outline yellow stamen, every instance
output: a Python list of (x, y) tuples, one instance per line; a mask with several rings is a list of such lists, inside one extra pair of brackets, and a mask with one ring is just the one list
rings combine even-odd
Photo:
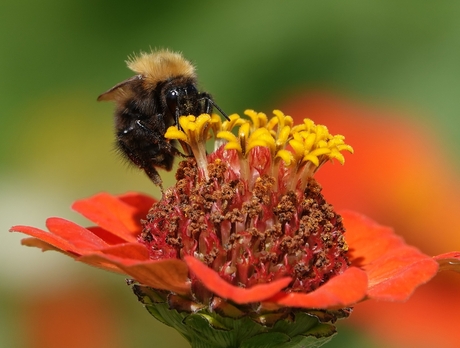
[[(296, 175), (311, 176), (323, 164), (329, 160), (336, 160), (343, 165), (345, 160), (342, 152), (346, 151), (353, 153), (352, 147), (346, 144), (342, 135), (331, 135), (325, 125), (316, 125), (311, 119), (304, 119), (303, 123), (294, 126), (293, 118), (277, 110), (273, 111), (274, 117), (269, 118), (263, 113), (259, 113), (253, 110), (247, 110), (243, 113), (250, 118), (245, 120), (236, 114), (230, 115), (228, 120), (221, 122), (220, 116), (203, 114), (197, 117), (191, 116), (183, 116), (179, 118), (180, 131), (177, 126), (168, 128), (165, 137), (169, 139), (176, 139), (189, 145), (200, 166), (206, 167), (206, 153), (204, 144), (211, 136), (209, 131), (210, 129), (219, 144), (225, 144), (225, 150), (234, 150), (238, 152), (242, 171), (246, 170), (248, 165), (247, 160), (250, 151), (256, 147), (267, 147), (271, 152), (273, 171), (277, 170), (280, 160), (286, 167), (295, 168)], [(238, 129), (235, 136), (235, 127)]]
[(209, 129), (214, 126), (215, 128), (217, 123), (209, 114), (203, 114), (196, 117), (192, 115), (186, 116), (181, 116), (179, 119), (179, 124), (182, 130), (180, 130), (175, 126), (170, 126), (165, 134), (165, 138), (172, 139), (177, 139), (189, 145), (196, 160), (199, 168), (203, 171), (206, 178), (208, 177), (207, 168), (206, 148), (205, 147), (206, 141), (210, 138)]

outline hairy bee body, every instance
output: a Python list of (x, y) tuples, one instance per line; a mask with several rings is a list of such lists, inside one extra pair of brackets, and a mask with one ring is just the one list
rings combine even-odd
[(162, 186), (162, 181), (156, 168), (161, 168), (168, 171), (172, 168), (175, 156), (181, 154), (175, 143), (164, 138), (164, 134), (169, 126), (178, 124), (178, 120), (181, 115), (193, 115), (197, 116), (203, 113), (211, 113), (215, 105), (211, 96), (207, 93), (198, 91), (195, 70), (192, 64), (183, 58), (181, 54), (164, 50), (148, 53), (144, 53), (128, 61), (128, 67), (138, 74), (118, 84), (99, 96), (97, 100), (110, 100), (116, 102), (115, 119), (115, 131), (117, 147), (126, 158), (143, 170), (156, 185)]

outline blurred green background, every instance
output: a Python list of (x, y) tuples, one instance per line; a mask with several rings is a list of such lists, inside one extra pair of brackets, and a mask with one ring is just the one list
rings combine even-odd
[[(460, 1), (368, 1), (364, 0), (334, 1), (130, 1), (113, 1), (3, 0), (0, 6), (0, 101), (0, 209), (1, 213), (0, 276), (0, 347), (44, 347), (35, 336), (43, 315), (63, 293), (67, 295), (61, 321), (74, 323), (74, 337), (60, 337), (56, 331), (57, 347), (80, 347), (78, 337), (94, 334), (94, 347), (188, 347), (179, 335), (149, 317), (121, 278), (77, 263), (57, 253), (43, 253), (19, 245), (22, 236), (5, 232), (14, 224), (23, 224), (43, 227), (47, 216), (60, 216), (84, 224), (88, 224), (68, 208), (74, 200), (102, 191), (121, 193), (132, 190), (159, 196), (159, 191), (140, 172), (126, 165), (113, 150), (112, 118), (113, 104), (95, 102), (98, 95), (131, 75), (124, 62), (128, 55), (152, 48), (167, 48), (180, 51), (197, 65), (200, 84), (227, 113), (240, 112), (247, 108), (269, 112), (288, 98), (303, 91), (324, 88), (368, 102), (384, 103), (412, 111), (416, 122), (427, 124), (440, 139), (455, 168), (459, 169), (460, 161), (459, 113), (460, 55)], [(328, 347), (382, 347), (375, 338), (346, 325)], [(85, 303), (86, 299), (95, 306), (79, 314), (71, 303)], [(89, 322), (94, 331), (86, 331)], [(96, 335), (103, 335), (99, 344)], [(103, 337), (104, 329), (111, 333)]]

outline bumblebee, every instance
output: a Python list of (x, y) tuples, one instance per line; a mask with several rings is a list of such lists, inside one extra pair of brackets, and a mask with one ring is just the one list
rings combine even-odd
[(112, 101), (116, 102), (115, 119), (115, 128), (116, 144), (121, 153), (135, 165), (144, 170), (148, 177), (163, 190), (161, 178), (157, 171), (157, 167), (169, 171), (172, 167), (175, 156), (184, 155), (175, 147), (176, 143), (164, 138), (164, 134), (169, 126), (178, 124), (178, 120), (181, 115), (193, 115), (197, 116), (203, 113), (211, 114), (214, 107), (226, 117), (225, 113), (215, 104), (210, 94), (198, 91), (195, 67), (179, 53), (172, 52), (168, 50), (160, 50), (149, 53), (142, 53), (129, 59), (127, 65), (136, 75), (116, 85), (98, 97), (97, 101)]

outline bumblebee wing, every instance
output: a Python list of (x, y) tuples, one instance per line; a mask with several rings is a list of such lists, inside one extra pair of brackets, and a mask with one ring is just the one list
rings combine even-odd
[(124, 100), (132, 94), (132, 85), (139, 83), (142, 79), (142, 75), (137, 75), (119, 83), (105, 92), (98, 96), (97, 101), (120, 101)]

